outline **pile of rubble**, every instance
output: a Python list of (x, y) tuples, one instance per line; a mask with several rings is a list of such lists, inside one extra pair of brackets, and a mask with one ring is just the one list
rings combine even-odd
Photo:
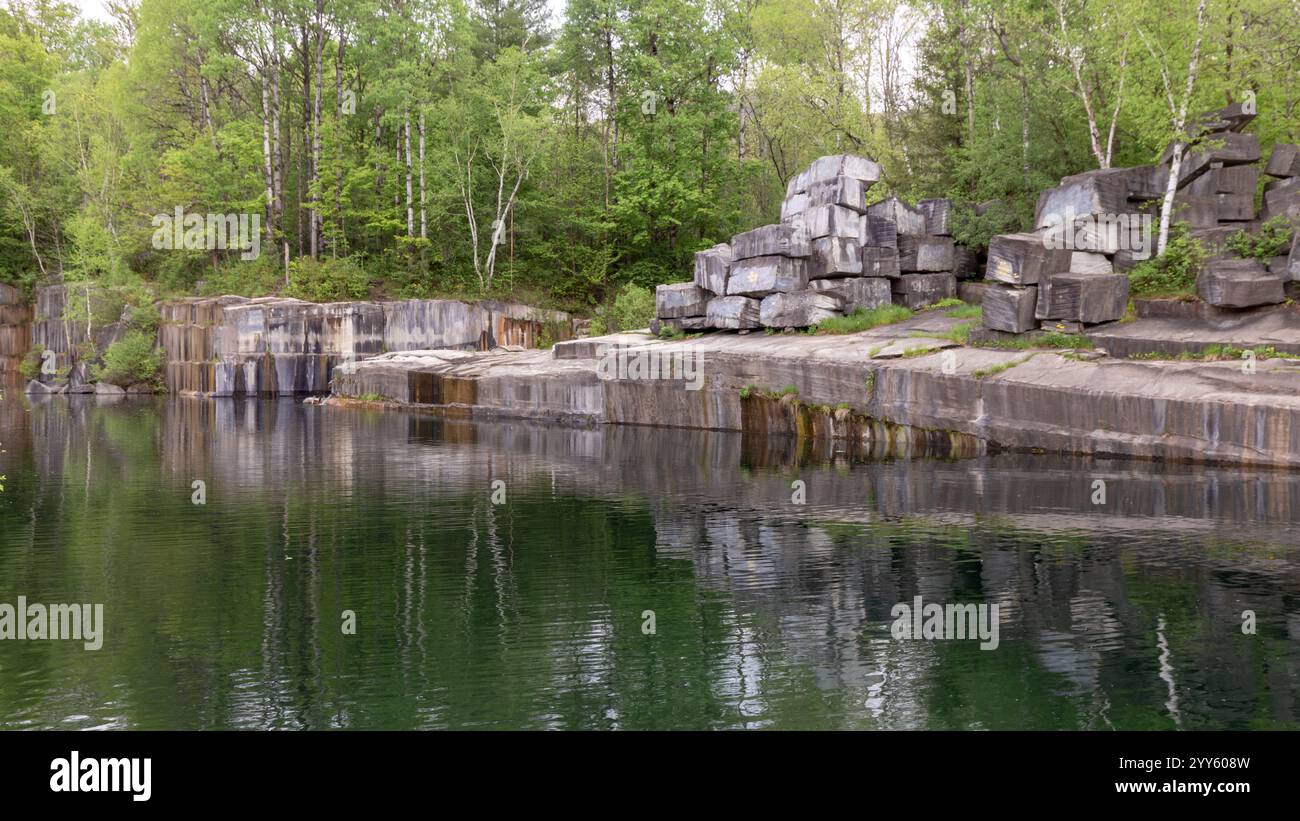
[(866, 193), (881, 177), (880, 165), (868, 158), (852, 155), (821, 156), (789, 182), (779, 222), (734, 236), (730, 244), (720, 244), (695, 255), (694, 281), (658, 286), (656, 293), (656, 319), (650, 329), (656, 333), (665, 326), (681, 331), (805, 328), (832, 317), (896, 303), (915, 310), (956, 295), (956, 278), (974, 276), (979, 268), (975, 253), (954, 243), (949, 225), (951, 202), (943, 199), (923, 200), (914, 208), (894, 197), (867, 206)]
[[(1097, 170), (1063, 178), (1058, 187), (1042, 192), (1036, 205), (1034, 231), (993, 237), (989, 243), (985, 276), (992, 284), (982, 294), (984, 326), (997, 332), (1022, 333), (1040, 328), (1080, 332), (1088, 326), (1120, 319), (1126, 310), (1129, 283), (1126, 272), (1154, 254), (1160, 206), (1167, 191), (1176, 145), (1171, 144), (1156, 164), (1127, 168)], [(1173, 206), (1173, 220), (1187, 223), (1191, 234), (1211, 251), (1198, 277), (1197, 290), (1202, 300), (1215, 306), (1241, 308), (1284, 302), (1289, 283), (1300, 281), (1300, 256), (1293, 241), (1290, 257), (1279, 257), (1267, 266), (1256, 260), (1236, 258), (1226, 252), (1227, 239), (1239, 231), (1256, 232), (1261, 222), (1282, 214), (1300, 218), (1300, 149), (1290, 145), (1276, 145), (1264, 172), (1278, 179), (1265, 185), (1263, 213), (1256, 214), (1255, 194), (1259, 179), (1260, 140), (1241, 130), (1256, 116), (1239, 103), (1200, 116), (1192, 130), (1196, 136), (1183, 149)]]

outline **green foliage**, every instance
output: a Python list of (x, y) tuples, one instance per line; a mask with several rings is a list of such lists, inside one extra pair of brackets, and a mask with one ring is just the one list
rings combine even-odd
[(161, 384), (162, 352), (156, 348), (154, 336), (139, 329), (127, 331), (123, 338), (109, 346), (103, 357), (103, 365), (92, 366), (92, 377), (96, 380), (124, 387), (141, 383), (157, 387)]
[(1185, 223), (1175, 223), (1169, 233), (1168, 243), (1163, 254), (1142, 262), (1129, 273), (1130, 293), (1135, 296), (1149, 297), (1170, 296), (1184, 296), (1194, 292), (1196, 279), (1207, 255), (1199, 240), (1192, 238)]
[(852, 314), (842, 317), (835, 317), (824, 320), (812, 329), (816, 334), (847, 334), (860, 332), (884, 325), (893, 324), (913, 317), (913, 312), (904, 306), (890, 305), (873, 309), (857, 309)]
[(978, 343), (975, 347), (1018, 350), (1029, 349), (1078, 349), (1089, 350), (1094, 347), (1086, 336), (1053, 331), (1044, 333), (1027, 334), (1011, 338), (989, 340)]
[(629, 283), (621, 288), (612, 305), (606, 310), (598, 310), (596, 315), (592, 320), (592, 332), (597, 335), (635, 330), (647, 327), (655, 314), (655, 295), (651, 289), (634, 283)]
[(333, 302), (366, 299), (369, 289), (369, 279), (365, 271), (350, 259), (329, 259), (318, 261), (308, 258), (301, 258), (290, 263), (289, 274), (289, 284), (284, 293), (288, 296), (316, 302)]
[(44, 347), (40, 345), (34, 345), (24, 356), (19, 365), (19, 371), (23, 378), (27, 380), (31, 380), (36, 379), (40, 376), (44, 353)]
[(1228, 248), (1239, 256), (1245, 258), (1254, 258), (1266, 263), (1275, 257), (1283, 255), (1288, 251), (1292, 239), (1293, 227), (1286, 215), (1280, 215), (1265, 221), (1254, 235), (1241, 230), (1232, 235), (1227, 242)]

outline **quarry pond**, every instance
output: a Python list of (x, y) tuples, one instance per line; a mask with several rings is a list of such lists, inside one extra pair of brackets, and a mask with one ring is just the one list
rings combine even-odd
[[(793, 440), (740, 433), (609, 425), (569, 426), (456, 420), (408, 411), (306, 405), (292, 400), (61, 396), (28, 401), (6, 390), (0, 421), (0, 601), (102, 603), (102, 647), (50, 640), (0, 640), (0, 728), (989, 729), (1300, 729), (1300, 472), (1008, 453), (950, 460), (921, 453), (885, 460), (810, 453)], [(898, 636), (897, 607), (923, 604), (996, 605), (996, 646), (973, 638)]]

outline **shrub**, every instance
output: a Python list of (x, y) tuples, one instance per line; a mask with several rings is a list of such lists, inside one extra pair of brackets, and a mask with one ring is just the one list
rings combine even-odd
[(104, 355), (103, 365), (92, 367), (92, 376), (97, 380), (124, 387), (140, 383), (159, 385), (162, 366), (162, 353), (155, 348), (153, 335), (137, 329), (130, 331), (120, 340), (110, 345)]
[(336, 259), (316, 260), (306, 257), (291, 262), (289, 268), (289, 284), (284, 292), (289, 296), (316, 302), (331, 302), (366, 299), (369, 291), (369, 281), (366, 272), (350, 259)]
[(1290, 246), (1292, 234), (1292, 227), (1286, 216), (1280, 215), (1272, 218), (1262, 224), (1256, 234), (1252, 235), (1243, 230), (1235, 233), (1227, 241), (1228, 248), (1240, 257), (1257, 259), (1266, 263), (1273, 258), (1284, 254)]
[(1194, 289), (1197, 276), (1207, 255), (1199, 240), (1192, 238), (1186, 223), (1176, 223), (1170, 230), (1165, 252), (1159, 256), (1141, 263), (1129, 273), (1131, 295), (1140, 296), (1170, 296), (1190, 294)]
[(40, 375), (44, 352), (44, 347), (40, 345), (34, 345), (24, 356), (19, 365), (19, 373), (27, 380), (37, 379)]
[(629, 283), (622, 286), (611, 307), (599, 309), (592, 320), (591, 330), (594, 335), (646, 328), (655, 317), (655, 293), (650, 289), (634, 283)]

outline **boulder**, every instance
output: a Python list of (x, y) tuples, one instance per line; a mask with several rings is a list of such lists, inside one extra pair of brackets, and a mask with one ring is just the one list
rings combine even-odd
[(859, 232), (860, 228), (860, 218), (858, 213), (849, 208), (837, 205), (811, 206), (802, 216), (802, 223), (808, 237), (812, 239), (829, 236), (851, 238), (860, 242)]
[(126, 392), (122, 387), (104, 382), (97, 382), (94, 387), (94, 394), (101, 396), (124, 396)]
[(1191, 118), (1188, 131), (1193, 134), (1219, 132), (1239, 132), (1257, 116), (1253, 106), (1249, 107), (1243, 103), (1232, 103), (1221, 108), (1206, 112)]
[(866, 212), (865, 191), (871, 185), (853, 177), (839, 176), (829, 181), (810, 184), (806, 193), (808, 208), (830, 205), (845, 207), (859, 213)]
[(990, 240), (985, 277), (992, 280), (1015, 285), (1037, 284), (1040, 278), (1046, 275), (1069, 270), (1072, 252), (1065, 248), (1048, 248), (1044, 236), (1027, 233), (996, 235)]
[(950, 216), (952, 209), (952, 203), (950, 199), (943, 198), (921, 199), (917, 205), (918, 210), (925, 215), (928, 234), (936, 236), (951, 236)]
[(1241, 308), (1280, 303), (1286, 299), (1282, 278), (1269, 273), (1262, 263), (1253, 259), (1216, 258), (1208, 260), (1203, 266), (1196, 283), (1198, 296), (1207, 303), (1220, 307)]
[(782, 256), (762, 256), (733, 262), (729, 275), (727, 295), (732, 296), (737, 295), (755, 297), (764, 297), (774, 292), (790, 292), (806, 290), (808, 283), (805, 259)]
[(896, 248), (898, 235), (896, 224), (893, 219), (867, 213), (861, 217), (860, 224), (860, 235), (863, 246), (869, 246), (887, 248)]
[(696, 253), (694, 259), (694, 284), (701, 288), (716, 294), (724, 294), (732, 256), (730, 244), (722, 243)]
[(822, 321), (842, 314), (844, 300), (838, 294), (811, 290), (804, 290), (796, 292), (771, 294), (763, 299), (760, 305), (760, 322), (764, 327), (781, 328), (799, 328), (814, 325)]
[(951, 273), (906, 273), (891, 281), (893, 303), (915, 310), (931, 305), (943, 299), (956, 296), (956, 279)]
[(706, 303), (714, 295), (692, 282), (661, 285), (656, 287), (656, 316), (662, 319), (704, 315)]
[[(1209, 170), (1216, 164), (1228, 166), (1255, 163), (1261, 158), (1259, 139), (1256, 135), (1231, 132), (1219, 132), (1208, 135), (1185, 155), (1180, 167), (1178, 187), (1182, 188)], [(1166, 153), (1171, 153), (1172, 145)]]
[(901, 273), (899, 261), (899, 254), (896, 248), (863, 246), (861, 250), (862, 260), (862, 275), (868, 277), (881, 277), (895, 279), (899, 277)]
[(712, 328), (738, 330), (751, 329), (760, 327), (760, 302), (756, 299), (740, 296), (727, 296), (713, 298), (708, 302), (706, 318), (707, 325)]
[(1266, 174), (1276, 177), (1287, 178), (1300, 176), (1300, 145), (1278, 143), (1273, 146), (1268, 162), (1264, 170)]
[(849, 277), (836, 279), (818, 279), (810, 282), (810, 288), (816, 291), (837, 294), (843, 301), (843, 311), (847, 314), (859, 309), (868, 310), (891, 304), (891, 294), (890, 281), (884, 278), (874, 277)]
[(1039, 319), (1071, 320), (1089, 324), (1114, 321), (1123, 317), (1127, 306), (1129, 287), (1128, 277), (1123, 274), (1085, 274), (1068, 272), (1048, 276), (1040, 282), (1035, 317)]
[(1300, 177), (1294, 177), (1267, 186), (1264, 195), (1264, 206), (1260, 215), (1261, 221), (1266, 221), (1274, 217), (1284, 215), (1294, 220), (1300, 217)]
[(807, 275), (810, 280), (819, 278), (861, 276), (863, 267), (862, 247), (855, 238), (833, 237), (821, 237), (812, 241), (811, 246), (812, 253), (807, 262)]
[(922, 212), (907, 205), (896, 197), (890, 197), (870, 206), (867, 210), (867, 215), (893, 220), (897, 235), (922, 236), (927, 234), (926, 218)]
[(1039, 287), (1031, 286), (1024, 287), (1003, 285), (993, 285), (985, 290), (981, 301), (983, 322), (984, 327), (1011, 333), (1023, 333), (1037, 327), (1037, 322), (1034, 315)]
[(66, 387), (61, 385), (54, 385), (43, 383), (37, 380), (30, 380), (27, 384), (24, 392), (29, 395), (46, 395), (61, 394), (65, 392)]
[(950, 237), (928, 236), (905, 236), (899, 236), (899, 245), (898, 249), (900, 269), (904, 272), (931, 272), (952, 271), (954, 264), (954, 240)]
[(880, 180), (882, 175), (881, 167), (874, 161), (864, 156), (848, 154), (823, 156), (813, 161), (808, 168), (805, 191), (820, 183), (830, 182), (839, 177), (848, 177), (867, 184), (864, 188)]
[(790, 257), (807, 257), (810, 253), (807, 235), (798, 222), (791, 224), (768, 225), (736, 235), (732, 238), (731, 249), (733, 261), (775, 255)]

